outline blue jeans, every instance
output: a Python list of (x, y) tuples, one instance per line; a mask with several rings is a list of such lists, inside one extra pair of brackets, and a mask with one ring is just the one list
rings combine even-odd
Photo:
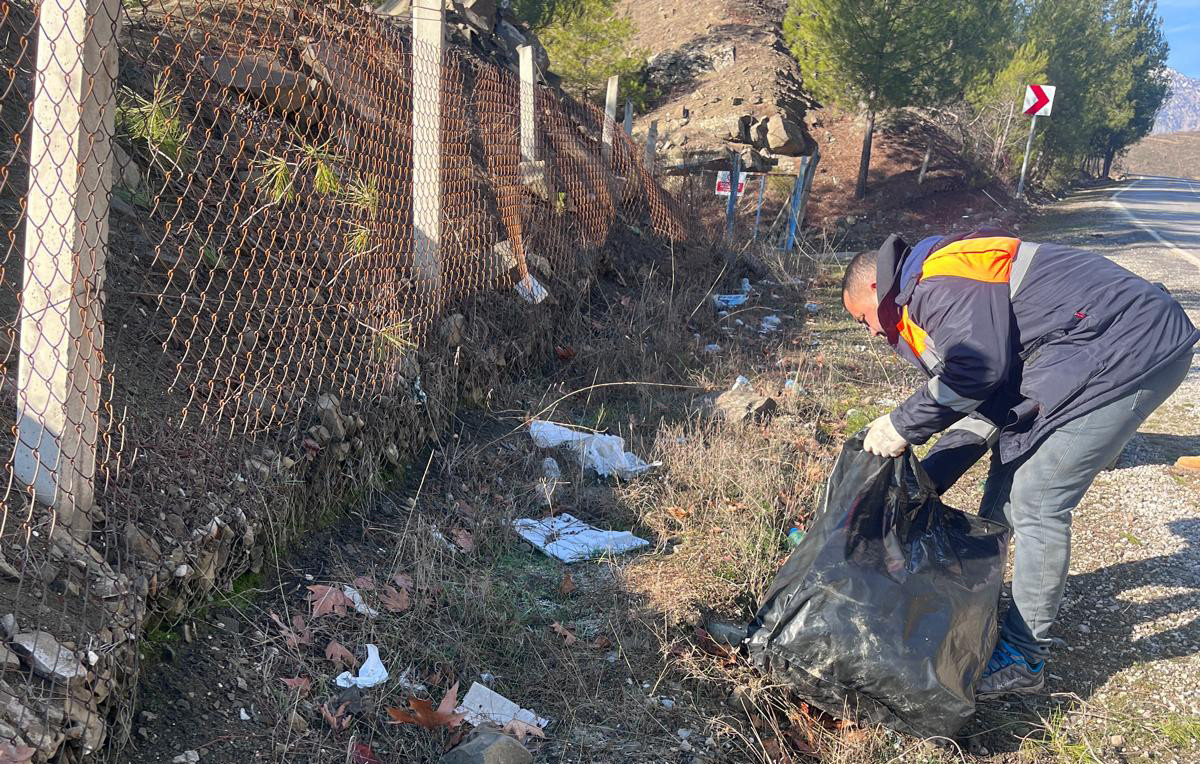
[(1144, 420), (1175, 391), (1186, 376), (1194, 357), (1189, 351), (1144, 381), (1138, 390), (1066, 424), (1051, 433), (1034, 451), (1008, 464), (1001, 464), (994, 453), (979, 514), (1005, 522), (1012, 528), (1015, 547), (1012, 587), (1012, 604), (1000, 629), (1001, 636), (1031, 660), (1042, 660), (1049, 654), (1049, 631), (1058, 612), (1068, 576), (1072, 513), (1098, 473), (1113, 463)]

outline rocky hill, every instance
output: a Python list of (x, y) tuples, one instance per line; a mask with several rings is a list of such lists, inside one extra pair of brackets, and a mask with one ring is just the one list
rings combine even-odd
[(667, 164), (724, 163), (729, 149), (741, 150), (745, 167), (758, 171), (790, 163), (792, 157), (811, 152), (813, 144), (803, 124), (809, 103), (802, 93), (799, 70), (782, 42), (781, 23), (787, 3), (782, 0), (710, 0), (698, 3), (693, 0), (622, 0), (622, 11), (636, 24), (635, 44), (649, 52), (648, 80), (660, 95), (650, 113), (639, 115), (638, 126), (644, 135), (650, 121), (658, 121), (659, 149)]
[(1171, 91), (1167, 101), (1158, 115), (1153, 130), (1155, 134), (1200, 130), (1200, 79), (1192, 78), (1172, 69), (1167, 70)]

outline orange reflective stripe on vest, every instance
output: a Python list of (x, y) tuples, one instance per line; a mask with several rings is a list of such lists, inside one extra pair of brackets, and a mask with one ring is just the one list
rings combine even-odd
[(911, 349), (916, 357), (920, 358), (925, 351), (927, 342), (927, 333), (910, 319), (908, 306), (906, 304), (903, 308), (901, 319), (897, 327), (901, 336)]
[(1007, 237), (991, 237), (959, 240), (931, 253), (924, 262), (921, 273), (921, 279), (939, 276), (952, 276), (990, 283), (1007, 283), (1012, 269), (1013, 260), (1020, 245), (1020, 240)]
[[(1008, 283), (1011, 274), (1013, 262), (1021, 243), (1018, 239), (1007, 237), (989, 237), (959, 240), (929, 254), (923, 264), (919, 279), (941, 276), (951, 276), (989, 283)], [(940, 360), (930, 345), (927, 333), (910, 318), (907, 304), (903, 309), (900, 321), (897, 326), (898, 332), (917, 358), (931, 368)]]

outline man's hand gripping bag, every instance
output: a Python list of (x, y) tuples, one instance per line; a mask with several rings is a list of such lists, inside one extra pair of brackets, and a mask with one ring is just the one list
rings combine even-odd
[(878, 457), (862, 451), (862, 434), (847, 441), (827, 483), (823, 505), (809, 532), (776, 576), (749, 630), (748, 651), (756, 666), (792, 684), (797, 694), (835, 716), (886, 725), (917, 736), (952, 736), (974, 715), (974, 688), (995, 646), (998, 600), (1004, 573), (1008, 528), (943, 505), (911, 449), (895, 459)]

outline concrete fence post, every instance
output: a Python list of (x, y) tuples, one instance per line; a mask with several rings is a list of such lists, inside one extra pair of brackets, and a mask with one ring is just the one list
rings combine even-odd
[(656, 155), (658, 124), (658, 120), (653, 120), (650, 124), (647, 135), (645, 151), (645, 166), (652, 176), (656, 173)]
[(631, 137), (633, 130), (633, 105), (631, 100), (625, 101), (624, 120), (623, 126), (626, 135)]
[(615, 75), (609, 78), (607, 86), (606, 105), (602, 130), (602, 154), (606, 165), (610, 165), (613, 153), (613, 144), (615, 128), (615, 121), (619, 88), (619, 77)]
[(431, 303), (440, 297), (443, 276), (440, 250), (441, 228), (441, 154), (440, 141), (442, 61), (444, 45), (445, 0), (412, 0), (412, 157), (414, 261), (415, 279)]
[(17, 438), (14, 449), (14, 469), (17, 479), (32, 489), (37, 500), (53, 508), (63, 526), (85, 535), (91, 528), (104, 339), (103, 312), (115, 108), (113, 91), (118, 66), (116, 36), (119, 0), (58, 0), (41, 4), (30, 131), (28, 188), (24, 235), (24, 272), (19, 314), (20, 344), (17, 390)]
[(535, 85), (537, 77), (532, 46), (524, 45), (518, 48), (520, 76), (520, 138), (521, 160), (525, 163), (534, 163), (537, 159), (535, 107)]

